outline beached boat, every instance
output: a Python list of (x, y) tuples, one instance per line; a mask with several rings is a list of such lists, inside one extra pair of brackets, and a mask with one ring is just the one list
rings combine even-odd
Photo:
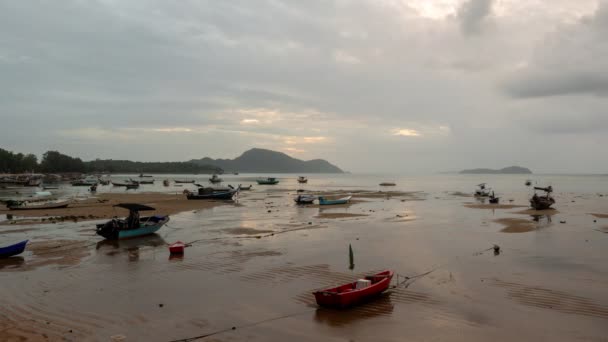
[(278, 182), (280, 181), (273, 177), (271, 177), (264, 179), (260, 179), (256, 180), (259, 185), (274, 185), (280, 183)]
[(487, 187), (486, 189), (486, 183), (481, 183), (477, 185), (478, 189), (476, 189), (474, 195), (478, 197), (487, 197), (490, 195), (490, 191)]
[(533, 187), (536, 190), (544, 191), (545, 195), (538, 196), (536, 191), (533, 196), (530, 200), (531, 207), (537, 210), (545, 210), (550, 208), (555, 202), (554, 198), (550, 195), (553, 191), (552, 185), (545, 188), (541, 187)]
[(28, 242), (28, 240), (26, 240), (15, 244), (4, 247), (0, 247), (0, 258), (6, 258), (20, 254), (23, 252)]
[(242, 190), (248, 191), (252, 189), (252, 185), (251, 184), (248, 186), (241, 186), (239, 183), (239, 187), (241, 191)]
[(154, 208), (144, 205), (132, 203), (122, 203), (114, 206), (129, 210), (129, 216), (123, 220), (119, 219), (113, 219), (103, 224), (96, 225), (96, 234), (100, 235), (107, 239), (113, 240), (136, 237), (155, 233), (157, 231), (170, 220), (169, 216), (163, 216), (157, 215), (146, 217), (139, 217), (139, 211), (150, 211), (155, 210)]
[(180, 184), (193, 183), (196, 181), (192, 180), (174, 180), (175, 183)]
[(489, 198), (489, 203), (494, 204), (498, 204), (499, 202), (499, 197), (496, 197), (493, 191), (492, 192)]
[(212, 177), (209, 178), (209, 182), (213, 183), (215, 183), (213, 184), (222, 182), (222, 179), (220, 178), (215, 174), (213, 174)]
[(185, 192), (188, 200), (231, 200), (240, 190), (240, 186), (235, 189), (231, 187), (227, 189), (223, 188), (218, 189), (209, 187), (200, 187), (197, 193), (193, 193), (187, 190), (184, 190), (184, 194)]
[(349, 196), (342, 198), (333, 200), (327, 199), (321, 196), (319, 198), (318, 196), (319, 204), (322, 205), (332, 205), (347, 204), (350, 200), (352, 197), (353, 196)]
[(383, 182), (378, 185), (382, 186), (396, 186), (396, 183), (392, 182)]
[(86, 179), (82, 179), (71, 182), (71, 185), (74, 186), (85, 186), (89, 187), (98, 184), (98, 180), (97, 179), (85, 178)]
[(50, 209), (54, 209), (67, 208), (71, 201), (37, 201), (33, 202), (27, 201), (7, 201), (7, 207), (11, 210), (31, 210)]
[(303, 194), (305, 195), (297, 195), (294, 199), (294, 201), (298, 204), (312, 204), (316, 198), (316, 196)]
[(113, 186), (122, 187), (126, 187), (134, 185), (139, 185), (139, 182), (131, 181), (133, 180), (127, 180), (129, 181), (119, 182), (111, 182)]
[(308, 181), (308, 179), (307, 178), (303, 176), (299, 176), (297, 180), (300, 183), (307, 183)]
[(394, 273), (389, 270), (387, 270), (373, 275), (367, 276), (363, 279), (359, 279), (356, 281), (339, 286), (316, 291), (313, 294), (318, 305), (326, 307), (339, 308), (346, 308), (366, 301), (380, 294), (388, 289)]
[(170, 254), (182, 254), (184, 253), (184, 249), (186, 246), (187, 245), (180, 241), (178, 241), (174, 243), (169, 245), (169, 248)]

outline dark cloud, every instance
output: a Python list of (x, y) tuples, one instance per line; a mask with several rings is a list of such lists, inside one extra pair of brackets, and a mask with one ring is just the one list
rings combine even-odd
[(493, 0), (469, 0), (462, 4), (458, 11), (457, 16), (463, 34), (468, 35), (480, 33), (484, 20), (485, 21), (492, 11)]
[(595, 13), (590, 16), (584, 17), (574, 23), (562, 25), (555, 31), (548, 35), (544, 39), (537, 47), (531, 59), (522, 67), (509, 76), (502, 86), (504, 91), (509, 95), (516, 98), (530, 98), (572, 95), (584, 95), (605, 96), (608, 92), (608, 60), (602, 57), (608, 55), (608, 42), (605, 38), (608, 33), (608, 3), (601, 2)]

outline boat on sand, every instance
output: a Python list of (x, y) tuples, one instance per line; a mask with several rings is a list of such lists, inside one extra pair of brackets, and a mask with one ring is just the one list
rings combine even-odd
[(320, 196), (319, 198), (318, 196), (319, 204), (322, 205), (332, 205), (347, 204), (350, 200), (352, 197), (353, 196), (349, 196), (338, 199), (333, 200), (324, 198), (325, 197)]
[(67, 200), (62, 201), (42, 201), (44, 202), (38, 201), (33, 202), (25, 201), (9, 201), (6, 206), (11, 210), (32, 210), (51, 209), (55, 209), (66, 208), (71, 202)]
[(535, 192), (533, 196), (530, 200), (531, 207), (536, 210), (545, 210), (550, 208), (555, 202), (554, 198), (550, 195), (553, 191), (552, 185), (545, 188), (541, 187), (534, 187), (534, 191), (535, 190), (545, 191), (545, 195), (539, 195)]
[(307, 183), (308, 181), (308, 179), (307, 178), (303, 176), (299, 176), (297, 180), (300, 183)]
[(231, 187), (229, 188), (220, 188), (220, 189), (209, 187), (200, 187), (197, 192), (198, 193), (193, 193), (187, 190), (184, 190), (188, 200), (231, 200), (240, 190), (240, 186), (235, 189)]
[(389, 288), (394, 272), (390, 270), (385, 271), (372, 275), (366, 277), (353, 282), (338, 286), (324, 289), (313, 292), (317, 303), (320, 306), (336, 308), (347, 308), (366, 301), (380, 294)]
[(304, 194), (300, 195), (297, 195), (294, 199), (294, 201), (298, 204), (312, 204), (316, 198), (316, 196)]
[(259, 185), (274, 185), (280, 183), (278, 182), (280, 181), (273, 177), (271, 177), (264, 179), (260, 179), (256, 180)]
[(24, 250), (29, 240), (25, 240), (15, 244), (4, 247), (0, 247), (0, 258), (7, 258), (16, 255), (21, 254)]
[(170, 220), (169, 216), (156, 215), (147, 217), (139, 217), (139, 211), (153, 211), (155, 208), (144, 205), (133, 203), (122, 203), (114, 206), (115, 207), (121, 208), (129, 210), (129, 216), (124, 219), (117, 219), (115, 218), (103, 224), (96, 225), (96, 234), (110, 240), (115, 240), (136, 237), (155, 233), (157, 231)]

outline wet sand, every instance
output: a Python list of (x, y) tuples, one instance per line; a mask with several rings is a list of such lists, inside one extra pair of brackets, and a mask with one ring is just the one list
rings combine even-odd
[(528, 206), (519, 205), (501, 204), (483, 204), (471, 203), (467, 203), (463, 205), (468, 208), (479, 209), (505, 209), (524, 208)]
[[(559, 210), (530, 214), (515, 210), (476, 210), (462, 205), (460, 196), (445, 198), (444, 189), (437, 193), (391, 196), (368, 196), (345, 206), (298, 206), (293, 203), (293, 190), (272, 188), (242, 193), (234, 205), (197, 201), (175, 204), (181, 196), (158, 197), (144, 202), (171, 212), (172, 220), (154, 235), (121, 241), (106, 241), (94, 234), (94, 222), (71, 221), (0, 227), (0, 241), (31, 240), (24, 254), (0, 261), (0, 341), (110, 341), (112, 336), (124, 336), (127, 341), (169, 341), (219, 332), (202, 341), (363, 341), (440, 340), (463, 341), (480, 340), (507, 341), (517, 340), (602, 341), (608, 333), (608, 308), (607, 236), (597, 231), (607, 227), (600, 216), (595, 224), (588, 212), (602, 212), (608, 201), (594, 196), (570, 202), (570, 197), (557, 198)], [(316, 307), (312, 290), (343, 283), (386, 268), (396, 270), (403, 284), (371, 302), (344, 312)], [(182, 257), (169, 256), (167, 244), (179, 240), (190, 244)], [(92, 212), (95, 202), (82, 215), (101, 215), (111, 204), (102, 202), (100, 212)], [(348, 246), (353, 247), (355, 268), (349, 269)], [(137, 195), (128, 201), (144, 201), (147, 195)], [(520, 193), (515, 203), (522, 203), (528, 193)], [(500, 245), (501, 253), (494, 255), (490, 247)]]
[(197, 210), (209, 208), (220, 205), (230, 203), (223, 201), (205, 201), (187, 200), (185, 196), (181, 195), (157, 193), (139, 193), (135, 194), (115, 193), (104, 193), (92, 198), (74, 201), (66, 208), (57, 209), (25, 210), (10, 210), (4, 206), (0, 206), (0, 215), (5, 214), (13, 215), (15, 217), (35, 217), (35, 219), (26, 219), (20, 223), (19, 220), (7, 220), (0, 222), (0, 225), (13, 224), (26, 224), (47, 223), (50, 221), (64, 221), (68, 220), (77, 221), (87, 220), (108, 219), (117, 216), (121, 217), (127, 215), (128, 211), (125, 209), (114, 207), (118, 203), (137, 203), (147, 205), (157, 209), (154, 211), (145, 212), (152, 215), (156, 214), (165, 215), (169, 215), (190, 210)]

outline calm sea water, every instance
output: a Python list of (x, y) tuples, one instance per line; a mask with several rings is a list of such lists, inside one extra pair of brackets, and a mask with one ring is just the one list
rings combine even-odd
[[(280, 189), (333, 190), (423, 191), (430, 194), (457, 191), (472, 194), (477, 184), (484, 182), (498, 194), (505, 196), (521, 196), (532, 193), (532, 187), (527, 187), (523, 184), (529, 179), (537, 186), (553, 186), (556, 194), (563, 193), (579, 194), (592, 193), (608, 193), (608, 176), (602, 175), (478, 175), (442, 174), (412, 176), (407, 175), (351, 174), (312, 174), (306, 175), (309, 179), (308, 184), (298, 184), (296, 174), (241, 174), (237, 175), (221, 175), (223, 181), (220, 185), (246, 185), (253, 184), (254, 189), (266, 188), (269, 186), (258, 186), (255, 179), (267, 177), (277, 177), (281, 182), (273, 187)], [(156, 174), (151, 178), (143, 178), (147, 180), (154, 179), (155, 183), (151, 185), (142, 185), (138, 190), (127, 190), (123, 187), (107, 186), (99, 186), (98, 193), (166, 192), (171, 193), (181, 192), (185, 189), (192, 189), (197, 188), (192, 184), (176, 185), (172, 180), (193, 180), (197, 183), (204, 185), (211, 185), (208, 181), (210, 175), (168, 174)], [(49, 191), (60, 197), (85, 197), (90, 195), (87, 187), (75, 187), (65, 183), (53, 185), (60, 189)], [(0, 190), (0, 199), (14, 199), (27, 197), (43, 189), (37, 188), (8, 187)], [(123, 181), (129, 179), (140, 180), (136, 175), (115, 174), (110, 177), (114, 181)], [(391, 181), (398, 185), (392, 187), (381, 187), (378, 183)], [(171, 185), (166, 187), (161, 183), (165, 179), (171, 180)]]

